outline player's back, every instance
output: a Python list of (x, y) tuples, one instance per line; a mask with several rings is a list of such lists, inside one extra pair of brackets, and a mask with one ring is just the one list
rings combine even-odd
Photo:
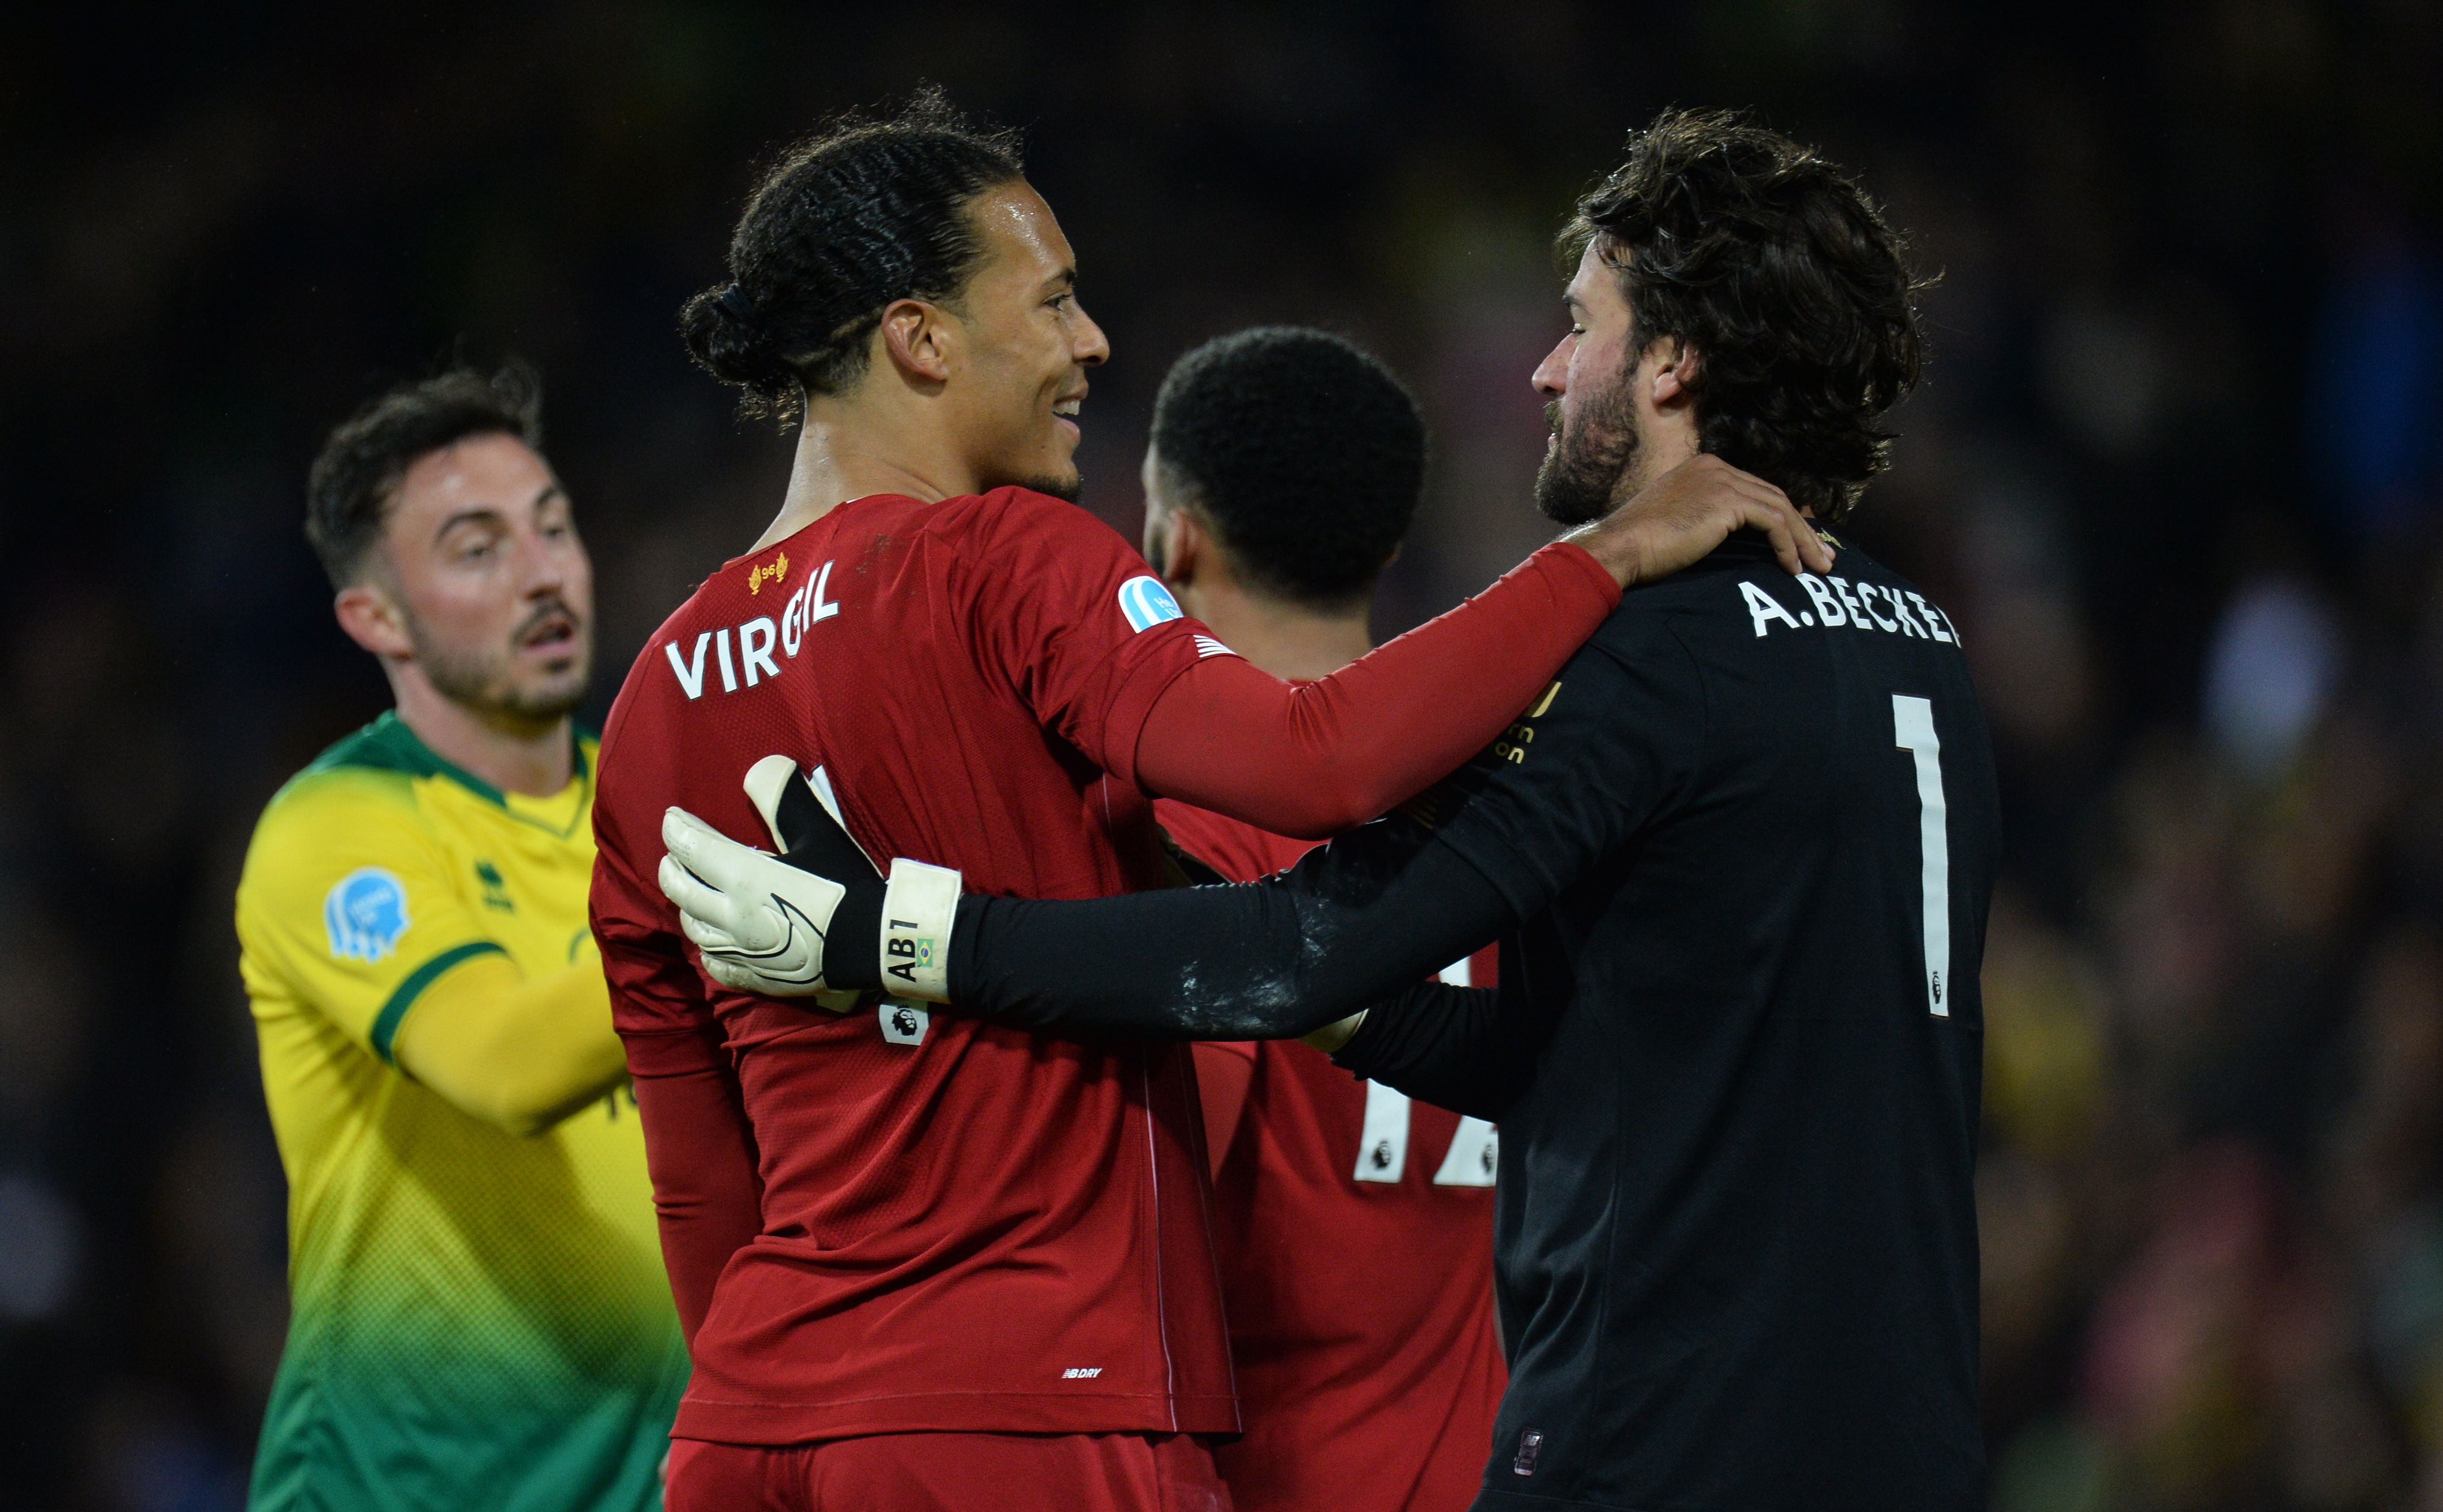
[(1515, 894), (1559, 853), (1573, 879), (1503, 948), (1502, 1013), (1519, 1028), (1501, 1125), (1500, 1289), (1513, 1372), (1486, 1490), (1597, 1505), (1971, 1507), (1981, 1498), (1973, 1175), (1981, 1033), (1976, 970), (1994, 865), (1998, 814), (1983, 726), (1950, 622), (1906, 584), (1850, 547), (1839, 578), (1789, 580), (1758, 547), (1737, 539), (1693, 570), (1630, 594), (1533, 714), (1452, 783), (1455, 790), (1506, 782), (1541, 800), (1539, 844), (1468, 846), (1460, 820), (1442, 830)]
[[(681, 1433), (747, 1444), (880, 1431), (1227, 1431), (1237, 1427), (1205, 1223), (1193, 1073), (1184, 1047), (1056, 1042), (914, 1008), (836, 1017), (808, 1005), (704, 987), (729, 1046), (762, 1162), (762, 1234), (725, 1270), (702, 1332)], [(652, 637), (632, 672), (606, 733), (599, 814), (605, 866), (597, 899), (640, 930), (675, 928), (652, 880), (663, 808), (679, 804), (739, 839), (762, 839), (740, 782), (753, 762), (775, 751), (828, 772), (853, 831), (873, 856), (922, 855), (961, 868), (971, 890), (1056, 897), (1093, 897), (1158, 882), (1160, 862), (1148, 802), (1130, 781), (1137, 728), (1165, 687), (1201, 655), (1192, 633), (1120, 538), (1075, 507), (1019, 489), (933, 503), (883, 495), (846, 503), (782, 543), (726, 565)]]
[[(1505, 1375), (1493, 1321), (1491, 1227), (1497, 1139), (1492, 1127), (1348, 1075), (1304, 1043), (1274, 1041), (1195, 1045), (1209, 1116), (1219, 1088), (1244, 1088), (1237, 1123), (1213, 1151), (1215, 1227), (1246, 1432), (1214, 1456), (1239, 1512), (1454, 1508), (1464, 1504), (1479, 1476)], [(1226, 880), (1253, 881), (1289, 867), (1313, 846), (1166, 799), (1155, 806), (1166, 835)], [(1497, 980), (1491, 948), (1442, 971), (1444, 982), (1489, 986)]]

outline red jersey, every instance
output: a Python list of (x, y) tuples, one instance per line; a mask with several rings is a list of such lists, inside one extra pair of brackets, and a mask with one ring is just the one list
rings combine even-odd
[[(1477, 1495), (1506, 1376), (1493, 1312), (1494, 1129), (1352, 1077), (1300, 1042), (1268, 1042), (1195, 1046), (1212, 1109), (1243, 1085), (1243, 1112), (1216, 1141), (1216, 1231), (1246, 1435), (1215, 1454), (1239, 1512), (1383, 1512), (1465, 1508)], [(1232, 880), (1253, 880), (1293, 865), (1311, 846), (1166, 799), (1155, 804), (1157, 819), (1182, 847)], [(1494, 986), (1492, 947), (1443, 973), (1457, 985)]]
[[(737, 1109), (698, 1101), (676, 1129), (664, 1102), (643, 1104), (674, 1285), (692, 1326), (694, 1373), (673, 1431), (684, 1438), (775, 1445), (880, 1432), (1229, 1432), (1239, 1426), (1209, 1234), (1203, 1143), (1190, 1054), (1181, 1045), (1055, 1042), (952, 1014), (850, 1015), (726, 990), (701, 975), (654, 881), (664, 807), (682, 805), (736, 839), (764, 839), (740, 781), (755, 760), (777, 751), (827, 769), (854, 834), (874, 857), (917, 856), (962, 869), (968, 890), (1047, 898), (1103, 896), (1160, 880), (1159, 841), (1132, 772), (1139, 728), (1169, 681), (1222, 647), (1201, 636), (1119, 536), (1075, 507), (1016, 488), (932, 503), (886, 494), (844, 503), (783, 542), (726, 564), (651, 637), (612, 711), (599, 762), (595, 912), (617, 1022), (638, 1079), (733, 1097)], [(707, 1218), (692, 1191), (710, 1186), (745, 1204), (744, 1228), (693, 1250), (680, 1230)], [(693, 1271), (708, 1255), (720, 1271), (707, 1301)]]

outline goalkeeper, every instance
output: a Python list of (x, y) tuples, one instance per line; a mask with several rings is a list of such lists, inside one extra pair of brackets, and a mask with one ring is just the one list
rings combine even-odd
[(562, 489), (536, 449), (538, 394), (515, 368), (490, 379), (462, 370), (391, 392), (334, 433), (310, 475), (307, 533), (335, 583), (340, 624), (388, 673), (396, 708), (328, 750), (272, 799), (255, 832), (236, 898), (243, 972), (258, 1027), (265, 1088), (289, 1184), (291, 1324), (253, 1470), (252, 1507), (624, 1509), (656, 1506), (668, 1429), (688, 1376), (686, 1355), (662, 1265), (639, 1127), (585, 913), (592, 863), (593, 744), (570, 721), (588, 686), (591, 571)]

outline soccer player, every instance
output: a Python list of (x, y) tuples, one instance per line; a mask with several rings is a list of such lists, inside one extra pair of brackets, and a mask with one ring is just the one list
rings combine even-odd
[(592, 615), (591, 570), (563, 489), (538, 451), (539, 388), (514, 367), (490, 378), (463, 369), (393, 391), (336, 430), (310, 472), (307, 533), (334, 582), (339, 623), (387, 673), (396, 707), (328, 750), (270, 801), (248, 849), (235, 908), (267, 1098), (289, 1186), (291, 1324), (261, 1437), (250, 1499), (255, 1508), (596, 1509), (650, 1507), (688, 1365), (657, 1248), (642, 1139), (587, 922), (594, 751), (570, 722), (587, 689)]
[[(1681, 575), (1639, 586), (1504, 734), (1425, 799), (1260, 883), (1062, 903), (972, 895), (945, 908), (943, 882), (798, 886), (795, 867), (673, 818), (671, 881), (712, 964), (768, 931), (774, 897), (797, 898), (833, 924), (818, 968), (834, 989), (883, 982), (891, 941), (919, 936), (946, 967), (915, 989), (999, 1022), (1049, 1033), (1228, 1039), (1305, 1034), (1363, 1009), (1332, 1033), (1342, 1067), (1501, 1125), (1497, 1269), (1512, 1374), (1478, 1507), (1945, 1509), (1983, 1505), (1973, 1187), (1981, 1029), (1977, 977), (1998, 830), (1990, 749), (1952, 623), (1918, 591), (1852, 549), (1840, 575), (1786, 581), (1747, 539), (1735, 539)], [(1733, 116), (1671, 113), (1633, 139), (1626, 164), (1578, 203), (1570, 331), (1537, 375), (1556, 412), (1538, 499), (1557, 521), (1587, 518), (1620, 486), (1709, 449), (1776, 480), (1818, 517), (1838, 521), (1886, 457), (1880, 416), (1912, 385), (1920, 357), (1911, 283), (1894, 235), (1854, 182), (1812, 152)], [(1414, 985), (1438, 963), (1497, 935), (1503, 972), (1497, 991)]]
[[(1321, 1053), (1296, 1042), (1255, 1041), (1193, 1047), (1216, 1184), (1215, 1231), (1246, 1435), (1215, 1454), (1238, 1512), (1460, 1508), (1473, 1497), (1504, 1379), (1492, 1312), (1493, 1129), (1335, 1069)], [(1212, 341), (1181, 359), (1161, 386), (1146, 464), (1146, 552), (1188, 615), (1261, 669), (1290, 681), (1326, 677), (1369, 649), (1368, 610), (1377, 577), (1405, 536), (1424, 479), (1424, 429), (1413, 400), (1387, 370), (1342, 340), (1318, 331), (1259, 328)], [(1223, 878), (1248, 882), (1292, 866), (1313, 843), (1271, 834), (1166, 798), (1154, 813), (1174, 842)], [(1445, 971), (1444, 978), (1492, 986), (1490, 950)]]
[[(601, 777), (595, 921), (642, 1109), (670, 1268), (695, 1369), (673, 1432), (670, 1505), (1103, 1507), (1214, 1504), (1223, 1494), (1200, 1436), (1239, 1429), (1206, 1224), (1204, 1163), (1190, 1058), (1179, 1046), (1057, 1042), (893, 1001), (837, 1020), (734, 978), (707, 981), (657, 882), (666, 810), (681, 804), (738, 836), (762, 836), (799, 772), (818, 771), (871, 853), (948, 856), (986, 890), (1087, 898), (1163, 880), (1149, 796), (1174, 796), (1284, 834), (1321, 837), (1379, 815), (1493, 736), (1611, 609), (1622, 582), (1680, 564), (1751, 524), (1773, 536), (1792, 571), (1824, 549), (1777, 490), (1710, 459), (1661, 479), (1619, 512), (1540, 552), (1472, 603), (1313, 685), (1282, 685), (1188, 620), (1128, 544), (1074, 505), (1078, 407), (1107, 343), (1078, 304), (1075, 257), (1007, 138), (964, 127), (935, 97), (887, 121), (844, 124), (785, 155), (752, 194), (730, 245), (730, 282), (690, 302), (682, 327), (704, 367), (800, 420), (789, 492), (762, 540), (719, 571), (649, 639), (610, 717)], [(756, 963), (770, 984), (815, 986), (789, 967), (819, 944), (802, 931)], [(928, 941), (902, 942), (910, 979), (939, 976)], [(741, 789), (778, 752), (783, 781)]]

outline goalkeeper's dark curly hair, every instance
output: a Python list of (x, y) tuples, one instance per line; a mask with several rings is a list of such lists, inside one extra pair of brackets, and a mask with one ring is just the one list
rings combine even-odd
[(1024, 176), (1019, 146), (1013, 133), (976, 126), (958, 114), (938, 86), (926, 86), (899, 112), (882, 120), (850, 115), (785, 152), (754, 188), (728, 249), (729, 283), (698, 293), (681, 309), (681, 333), (693, 359), (716, 378), (744, 388), (748, 413), (794, 414), (802, 393), (836, 393), (863, 375), (871, 338), (886, 306), (905, 297), (944, 303), (955, 298), (980, 262), (981, 242), (967, 208), (979, 194)]
[(1852, 508), (1869, 480), (1886, 467), (1892, 435), (1880, 418), (1915, 386), (1923, 358), (1916, 297), (1924, 286), (1908, 268), (1901, 239), (1852, 177), (1816, 153), (1733, 112), (1667, 111), (1630, 139), (1626, 162), (1581, 198), (1559, 244), (1572, 264), (1589, 244), (1621, 277), (1633, 317), (1632, 351), (1641, 354), (1664, 336), (1686, 341), (1698, 354), (1697, 407), (1700, 449), (1773, 482), (1823, 520), (1839, 520)]
[(1307, 328), (1265, 326), (1213, 340), (1177, 360), (1158, 393), (1152, 427), (1155, 452), (1256, 588), (1290, 602), (1338, 610), (1368, 597), (1387, 561), (1405, 537), (1418, 506), (1425, 466), (1425, 429), (1417, 402), (1383, 364), (1341, 337)]
[(491, 375), (458, 366), (427, 378), (396, 386), (371, 402), (332, 432), (308, 472), (305, 533), (335, 588), (344, 589), (358, 581), (405, 473), (420, 458), (475, 435), (505, 433), (540, 451), (542, 386), (533, 368), (514, 360)]

